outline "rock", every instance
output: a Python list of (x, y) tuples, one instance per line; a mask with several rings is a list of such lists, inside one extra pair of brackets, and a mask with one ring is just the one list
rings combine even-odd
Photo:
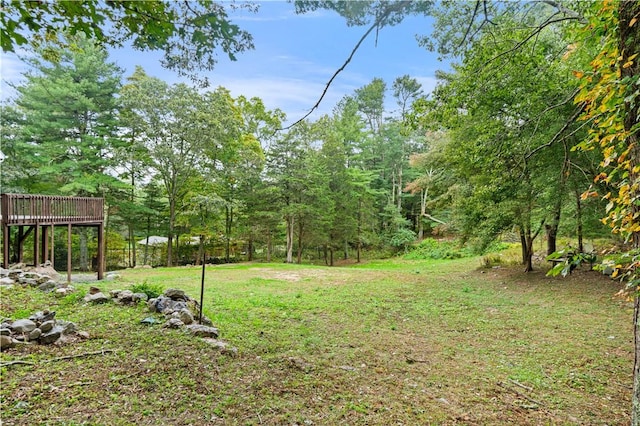
[(208, 343), (215, 349), (219, 350), (221, 354), (227, 355), (232, 357), (236, 357), (238, 353), (237, 348), (233, 347), (229, 347), (227, 343), (217, 340), (213, 338), (203, 338), (203, 340)]
[(99, 293), (101, 293), (101, 290), (99, 288), (92, 286), (91, 286), (89, 290), (89, 294), (93, 295)]
[(45, 333), (48, 332), (54, 328), (55, 322), (56, 321), (50, 320), (47, 321), (42, 323), (39, 328), (41, 331)]
[(150, 311), (153, 312), (159, 312), (156, 304), (157, 298), (152, 298), (147, 301), (147, 305)]
[(184, 323), (180, 320), (177, 318), (170, 318), (163, 326), (163, 328), (177, 329), (183, 327)]
[(17, 263), (15, 264), (10, 266), (9, 270), (21, 270), (25, 268), (26, 266), (26, 264), (24, 263)]
[(18, 281), (20, 284), (27, 285), (34, 287), (38, 285), (37, 281), (35, 279), (25, 278), (19, 278)]
[(8, 277), (13, 279), (14, 281), (19, 279), (19, 276), (24, 272), (20, 269), (14, 269), (16, 270), (10, 269), (8, 275)]
[(113, 298), (118, 298), (118, 297), (122, 290), (118, 290), (120, 289), (116, 290), (111, 290), (109, 293), (112, 299)]
[[(169, 315), (175, 311), (179, 311), (187, 307), (186, 302), (182, 301), (176, 301), (164, 296), (160, 296), (153, 300), (153, 307), (150, 307), (151, 310), (155, 312), (160, 312), (166, 315)], [(148, 303), (151, 304), (151, 301)]]
[(8, 328), (0, 328), (0, 335), (9, 336), (11, 334), (11, 330)]
[(40, 328), (36, 328), (29, 333), (28, 336), (29, 341), (33, 341), (38, 339), (42, 334), (43, 332)]
[(79, 331), (75, 334), (78, 336), (83, 339), (88, 339), (90, 338), (90, 334), (88, 332), (84, 331)]
[(62, 334), (63, 328), (59, 326), (55, 326), (50, 332), (44, 333), (40, 336), (39, 341), (42, 344), (51, 344), (58, 340), (61, 336)]
[(84, 297), (84, 301), (88, 303), (98, 304), (108, 302), (110, 299), (105, 295), (101, 292), (96, 292), (98, 293), (88, 294)]
[(189, 309), (184, 308), (179, 311), (179, 319), (186, 325), (192, 324), (194, 321), (193, 315)]
[(4, 278), (0, 278), (0, 286), (13, 286), (15, 282), (14, 280), (8, 277), (2, 277)]
[(213, 338), (217, 338), (219, 334), (218, 329), (214, 327), (205, 326), (200, 324), (191, 324), (186, 326), (187, 330), (192, 334), (197, 337)]
[(11, 329), (16, 333), (28, 333), (35, 329), (37, 327), (36, 323), (31, 320), (27, 319), (22, 319), (14, 321), (11, 325)]
[(188, 300), (188, 298), (183, 290), (175, 289), (171, 288), (164, 291), (164, 296), (165, 296), (173, 300), (180, 300), (184, 301)]
[(208, 326), (213, 326), (213, 324), (212, 320), (207, 317), (203, 315), (202, 318), (201, 324)]
[(51, 280), (49, 280), (45, 282), (38, 285), (38, 289), (42, 291), (47, 292), (52, 291), (56, 286), (56, 282)]
[(120, 275), (116, 273), (110, 273), (105, 276), (105, 279), (110, 281), (111, 280), (116, 280), (121, 278), (121, 275)]
[(12, 336), (0, 335), (0, 350), (5, 350), (11, 348), (13, 348), (15, 345), (14, 339), (10, 338)]
[(133, 296), (133, 301), (137, 303), (141, 301), (146, 302), (148, 299), (148, 295), (145, 293), (134, 293)]
[(61, 296), (66, 296), (66, 295), (74, 292), (76, 290), (72, 287), (61, 287), (55, 289), (55, 294)]
[(123, 299), (132, 299), (133, 297), (133, 292), (130, 290), (124, 290), (119, 293), (118, 298)]
[(38, 311), (29, 317), (30, 320), (36, 322), (37, 324), (41, 324), (45, 322), (53, 320), (55, 318), (56, 312), (54, 311), (45, 310), (43, 311)]
[(43, 275), (39, 275), (39, 278), (36, 278), (38, 285), (41, 285), (48, 282), (52, 282), (55, 287), (56, 282), (52, 280), (51, 279), (49, 276)]
[(5, 269), (1, 267), (0, 268), (0, 277), (8, 277), (9, 275), (10, 270), (9, 269)]
[(62, 329), (62, 334), (72, 334), (76, 333), (77, 329), (77, 327), (75, 323), (69, 321), (61, 320), (57, 320), (56, 325), (58, 327)]

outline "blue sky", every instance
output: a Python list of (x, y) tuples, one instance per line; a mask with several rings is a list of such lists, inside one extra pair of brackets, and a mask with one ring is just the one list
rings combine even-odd
[[(287, 113), (288, 123), (297, 120), (315, 104), (329, 78), (343, 63), (366, 29), (365, 27), (347, 27), (344, 19), (331, 11), (319, 11), (302, 15), (295, 15), (293, 4), (282, 1), (261, 2), (258, 13), (243, 12), (232, 14), (234, 22), (254, 36), (255, 49), (238, 55), (237, 61), (231, 62), (223, 55), (214, 71), (205, 73), (213, 86), (225, 86), (234, 96), (261, 97), (268, 108), (279, 108)], [(428, 34), (432, 24), (427, 17), (408, 17), (399, 26), (382, 28), (376, 41), (375, 32), (365, 41), (348, 66), (333, 83), (318, 111), (312, 117), (329, 112), (341, 98), (368, 83), (375, 77), (384, 78), (389, 88), (396, 77), (407, 74), (417, 79), (428, 93), (435, 85), (435, 70), (447, 68), (447, 64), (437, 61), (437, 55), (418, 46), (415, 34)], [(125, 76), (132, 74), (136, 65), (141, 65), (147, 73), (171, 83), (188, 80), (179, 78), (176, 73), (163, 69), (160, 65), (161, 54), (120, 49), (111, 51), (111, 59), (125, 69)], [(5, 85), (7, 81), (17, 82), (25, 68), (14, 55), (2, 53), (0, 68), (3, 82), (1, 87), (3, 100), (13, 95), (12, 90)], [(386, 104), (389, 109), (396, 108), (390, 92)]]

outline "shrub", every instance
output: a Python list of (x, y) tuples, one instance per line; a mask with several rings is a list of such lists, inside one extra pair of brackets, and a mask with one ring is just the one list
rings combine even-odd
[(159, 297), (164, 291), (160, 284), (149, 284), (146, 280), (139, 284), (135, 284), (131, 286), (131, 291), (135, 293), (145, 293), (148, 297), (150, 299)]
[(413, 260), (432, 259), (453, 259), (472, 256), (471, 250), (453, 241), (439, 241), (432, 238), (427, 238), (414, 247), (412, 251), (404, 256), (405, 259)]

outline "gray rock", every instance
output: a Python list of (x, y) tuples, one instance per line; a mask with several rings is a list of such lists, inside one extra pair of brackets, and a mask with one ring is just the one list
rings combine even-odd
[(5, 269), (1, 267), (0, 268), (0, 277), (8, 277), (10, 272), (10, 270), (9, 269)]
[(211, 345), (215, 349), (219, 350), (221, 354), (227, 355), (231, 357), (236, 357), (238, 353), (237, 348), (233, 347), (229, 347), (227, 343), (217, 340), (213, 338), (203, 338), (203, 340)]
[(63, 331), (63, 327), (56, 326), (50, 331), (46, 333), (44, 333), (40, 336), (39, 341), (42, 344), (51, 344), (58, 340), (61, 336)]
[(5, 350), (11, 348), (15, 346), (15, 341), (9, 336), (4, 335), (0, 335), (0, 350)]
[(122, 290), (118, 290), (120, 289), (116, 290), (111, 290), (109, 293), (112, 299), (113, 298), (118, 298), (118, 297)]
[(23, 272), (21, 269), (10, 269), (8, 275), (8, 277), (13, 279), (14, 280), (18, 280), (20, 276)]
[(203, 315), (202, 318), (201, 324), (208, 326), (213, 326), (213, 324), (212, 320), (208, 318), (209, 317)]
[(146, 293), (134, 293), (133, 296), (133, 301), (137, 303), (141, 301), (146, 302), (148, 299), (148, 297)]
[(56, 286), (56, 282), (51, 280), (49, 280), (45, 282), (38, 285), (38, 289), (45, 292), (53, 291), (54, 290)]
[(56, 282), (52, 280), (51, 279), (49, 276), (44, 275), (40, 275), (36, 280), (39, 286), (40, 285), (48, 282), (52, 282), (55, 286)]
[[(173, 300), (165, 296), (161, 296), (153, 300), (153, 305), (154, 307), (150, 309), (155, 312), (160, 312), (166, 315), (169, 315), (175, 311), (179, 311), (182, 309), (187, 308), (186, 302)], [(149, 303), (151, 304), (151, 300)]]
[(28, 334), (28, 339), (31, 341), (37, 340), (42, 334), (44, 332), (39, 328), (37, 328), (33, 330)]
[(20, 278), (31, 279), (39, 280), (42, 276), (39, 274), (35, 272), (26, 271), (21, 274)]
[(170, 318), (163, 326), (163, 328), (178, 329), (184, 326), (184, 324), (180, 319), (176, 318)]
[(55, 321), (51, 320), (49, 320), (42, 323), (39, 328), (41, 331), (45, 333), (50, 331), (54, 327), (55, 323)]
[(218, 329), (214, 327), (211, 327), (198, 324), (191, 324), (186, 326), (187, 330), (192, 334), (197, 337), (212, 338), (217, 338), (219, 334)]
[(192, 324), (194, 322), (194, 318), (193, 315), (190, 310), (185, 308), (186, 309), (182, 309), (178, 312), (179, 316), (179, 319), (186, 325)]
[(43, 311), (38, 311), (29, 317), (30, 320), (36, 322), (37, 324), (41, 324), (44, 322), (52, 320), (55, 318), (56, 312), (54, 311), (45, 310)]
[(9, 335), (11, 334), (11, 330), (8, 328), (0, 328), (0, 335), (10, 336)]
[(105, 276), (106, 281), (107, 280), (116, 280), (121, 278), (121, 275), (120, 275), (116, 273), (110, 273)]
[(123, 303), (129, 303), (133, 301), (133, 292), (130, 290), (123, 290), (118, 294), (117, 298)]
[(56, 288), (55, 290), (55, 294), (61, 296), (66, 296), (66, 295), (74, 292), (76, 290), (72, 287), (70, 286), (68, 287), (64, 287)]
[(77, 329), (77, 327), (75, 323), (69, 321), (61, 320), (57, 320), (56, 322), (56, 326), (62, 329), (62, 334), (69, 335), (67, 334), (72, 334), (76, 333)]
[(8, 277), (2, 277), (4, 278), (0, 278), (0, 286), (10, 286), (15, 284), (15, 281), (12, 279)]
[(88, 294), (84, 297), (84, 301), (88, 303), (99, 304), (108, 302), (110, 299), (105, 295), (101, 292), (99, 292), (92, 294)]
[(188, 300), (188, 298), (183, 290), (170, 288), (164, 291), (164, 296), (165, 296), (173, 300), (180, 300), (184, 301)]
[(147, 301), (147, 305), (150, 311), (153, 312), (159, 312), (157, 308), (156, 301), (157, 303), (157, 298), (152, 298)]
[(37, 326), (35, 322), (31, 320), (27, 319), (21, 319), (15, 321), (11, 324), (11, 328), (14, 332), (19, 333), (28, 333), (35, 329)]
[(34, 287), (38, 285), (37, 280), (29, 278), (19, 278), (18, 281), (20, 284), (27, 285)]

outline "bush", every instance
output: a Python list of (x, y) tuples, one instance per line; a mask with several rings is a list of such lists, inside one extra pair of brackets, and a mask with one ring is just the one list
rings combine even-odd
[(132, 285), (131, 290), (134, 293), (145, 293), (148, 297), (150, 299), (159, 297), (163, 292), (164, 290), (160, 284), (149, 284), (146, 280), (140, 284), (136, 284)]
[(422, 241), (409, 253), (404, 256), (405, 259), (413, 260), (434, 259), (453, 259), (472, 256), (472, 251), (463, 246), (461, 247), (457, 242), (444, 240), (440, 241), (431, 238), (427, 238)]

